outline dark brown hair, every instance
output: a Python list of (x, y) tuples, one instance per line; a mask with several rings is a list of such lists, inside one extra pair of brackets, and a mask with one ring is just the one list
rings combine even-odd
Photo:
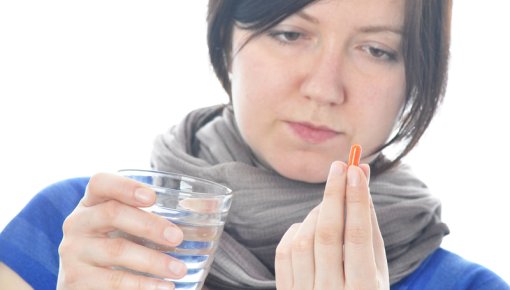
[[(450, 31), (452, 0), (406, 0), (402, 47), (405, 66), (406, 82), (406, 100), (396, 132), (388, 142), (379, 148), (379, 152), (391, 146), (398, 148), (396, 156), (390, 160), (386, 159), (382, 154), (373, 162), (372, 167), (374, 173), (379, 173), (393, 166), (415, 146), (429, 125), (443, 98), (446, 86), (450, 43)], [(253, 31), (253, 37), (260, 35), (280, 22), (287, 17), (295, 13), (312, 3), (321, 0), (209, 0), (208, 13), (208, 32), (207, 37), (210, 60), (216, 74), (226, 92), (231, 96), (231, 85), (228, 73), (231, 59), (232, 35), (234, 24)]]

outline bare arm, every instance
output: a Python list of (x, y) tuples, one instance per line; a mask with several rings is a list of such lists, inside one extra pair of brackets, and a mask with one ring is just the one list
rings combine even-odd
[(32, 290), (33, 288), (22, 279), (19, 275), (6, 265), (4, 263), (0, 262), (0, 284), (2, 285), (2, 289), (7, 290)]

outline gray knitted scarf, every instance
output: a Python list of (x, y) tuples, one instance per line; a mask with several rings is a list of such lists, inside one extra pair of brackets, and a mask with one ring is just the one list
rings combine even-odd
[[(234, 193), (232, 205), (210, 273), (205, 284), (211, 289), (275, 289), (274, 266), (275, 249), (284, 233), (292, 223), (302, 222), (309, 211), (321, 202), (325, 184), (310, 184), (285, 178), (258, 162), (249, 148), (240, 136), (230, 107), (216, 106), (191, 112), (184, 121), (156, 139), (151, 161), (152, 167), (158, 170), (179, 172), (216, 181), (230, 187)], [(425, 185), (413, 176), (408, 167), (401, 164), (372, 178), (370, 184), (371, 193), (385, 244), (391, 283), (395, 283), (414, 271), (425, 258), (440, 246), (443, 236), (448, 233), (448, 228), (440, 219), (440, 202), (431, 196)]]

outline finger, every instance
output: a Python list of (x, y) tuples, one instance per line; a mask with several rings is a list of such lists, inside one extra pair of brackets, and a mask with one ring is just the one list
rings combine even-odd
[(356, 166), (349, 166), (347, 174), (346, 207), (345, 242), (345, 281), (355, 288), (373, 289), (371, 287), (377, 287), (375, 278), (376, 276), (376, 268), (373, 245), (370, 201), (367, 180), (362, 170)]
[(300, 289), (313, 289), (315, 273), (314, 256), (314, 244), (315, 228), (317, 221), (319, 211), (319, 207), (315, 207), (307, 216), (298, 229), (293, 238), (292, 245), (292, 265), (294, 281), (293, 289), (297, 290)]
[[(377, 267), (379, 269), (385, 268), (387, 273), (387, 261), (385, 251), (384, 242), (380, 230), (377, 217), (372, 198), (369, 196), (370, 209), (371, 213), (372, 235), (374, 246), (374, 251)], [(363, 171), (367, 179), (367, 183), (369, 183), (371, 173), (369, 164), (360, 164), (359, 166)]]
[(371, 182), (370, 181), (371, 170), (369, 165), (367, 164), (361, 164), (358, 166), (362, 169), (365, 176), (367, 180), (367, 183)]
[[(73, 286), (73, 289), (110, 289), (115, 290), (119, 289), (126, 290), (140, 290), (144, 289), (155, 290), (170, 290), (175, 289), (175, 286), (170, 282), (154, 278), (138, 275), (125, 271), (92, 267), (85, 271), (74, 271), (59, 273), (58, 280), (59, 278), (58, 284), (60, 285), (64, 284)], [(77, 275), (81, 276), (92, 277), (88, 279), (76, 279)]]
[(385, 250), (384, 242), (378, 223), (376, 212), (373, 204), (372, 199), (370, 199), (371, 211), (372, 236), (373, 237), (374, 251), (376, 264), (378, 269), (383, 271), (383, 274), (385, 274), (385, 277), (388, 277), (388, 268), (386, 255)]
[(185, 264), (177, 259), (163, 253), (157, 250), (151, 249), (123, 238), (89, 238), (86, 246), (80, 254), (83, 256), (80, 258), (90, 264), (101, 267), (121, 267), (144, 273), (149, 273), (161, 277), (177, 279), (183, 277), (186, 273), (186, 268)]
[(108, 200), (116, 200), (129, 205), (139, 207), (144, 207), (152, 205), (156, 200), (155, 192), (147, 186), (143, 184), (130, 179), (112, 174), (104, 173), (100, 173), (91, 177), (84, 196), (81, 202), (82, 205), (87, 206), (92, 206)]
[[(371, 196), (369, 196), (370, 209), (371, 213), (372, 235), (374, 245), (374, 249), (376, 261), (379, 269), (379, 265), (383, 265), (387, 267), (387, 263), (383, 239), (380, 230), (373, 202)], [(370, 183), (370, 178), (371, 172), (369, 164), (360, 164), (359, 166), (363, 171), (367, 179), (367, 183)], [(369, 193), (370, 195), (370, 190)]]
[(333, 289), (343, 284), (343, 242), (344, 220), (344, 209), (346, 170), (346, 165), (342, 162), (334, 162), (331, 166), (322, 201), (316, 227), (314, 251), (315, 253), (315, 289)]
[(91, 207), (82, 207), (77, 213), (70, 216), (65, 220), (63, 228), (65, 235), (72, 235), (78, 233), (83, 233), (94, 236), (104, 236), (113, 231), (118, 230), (136, 236), (145, 238), (162, 245), (175, 246), (181, 243), (183, 239), (183, 232), (175, 225), (163, 218), (135, 207), (129, 206), (113, 200)]
[(293, 224), (287, 231), (282, 238), (279, 243), (276, 249), (275, 260), (275, 268), (276, 286), (278, 290), (283, 290), (292, 289), (293, 285), (292, 255), (292, 244), (293, 238), (295, 234), (298, 230), (300, 224)]

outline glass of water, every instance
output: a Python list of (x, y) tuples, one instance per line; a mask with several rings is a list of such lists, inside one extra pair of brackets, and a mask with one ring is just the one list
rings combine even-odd
[(232, 191), (225, 186), (208, 180), (174, 173), (148, 170), (139, 170), (126, 169), (118, 171), (120, 175), (148, 185), (156, 192), (156, 201), (154, 205), (143, 209), (163, 217), (180, 227), (184, 234), (183, 242), (175, 248), (156, 244), (148, 240), (123, 233), (116, 234), (151, 248), (159, 250), (184, 262), (188, 269), (187, 275), (180, 279), (165, 279), (173, 282), (176, 289), (183, 290), (201, 289), (213, 260), (215, 251), (217, 247), (231, 203)]

